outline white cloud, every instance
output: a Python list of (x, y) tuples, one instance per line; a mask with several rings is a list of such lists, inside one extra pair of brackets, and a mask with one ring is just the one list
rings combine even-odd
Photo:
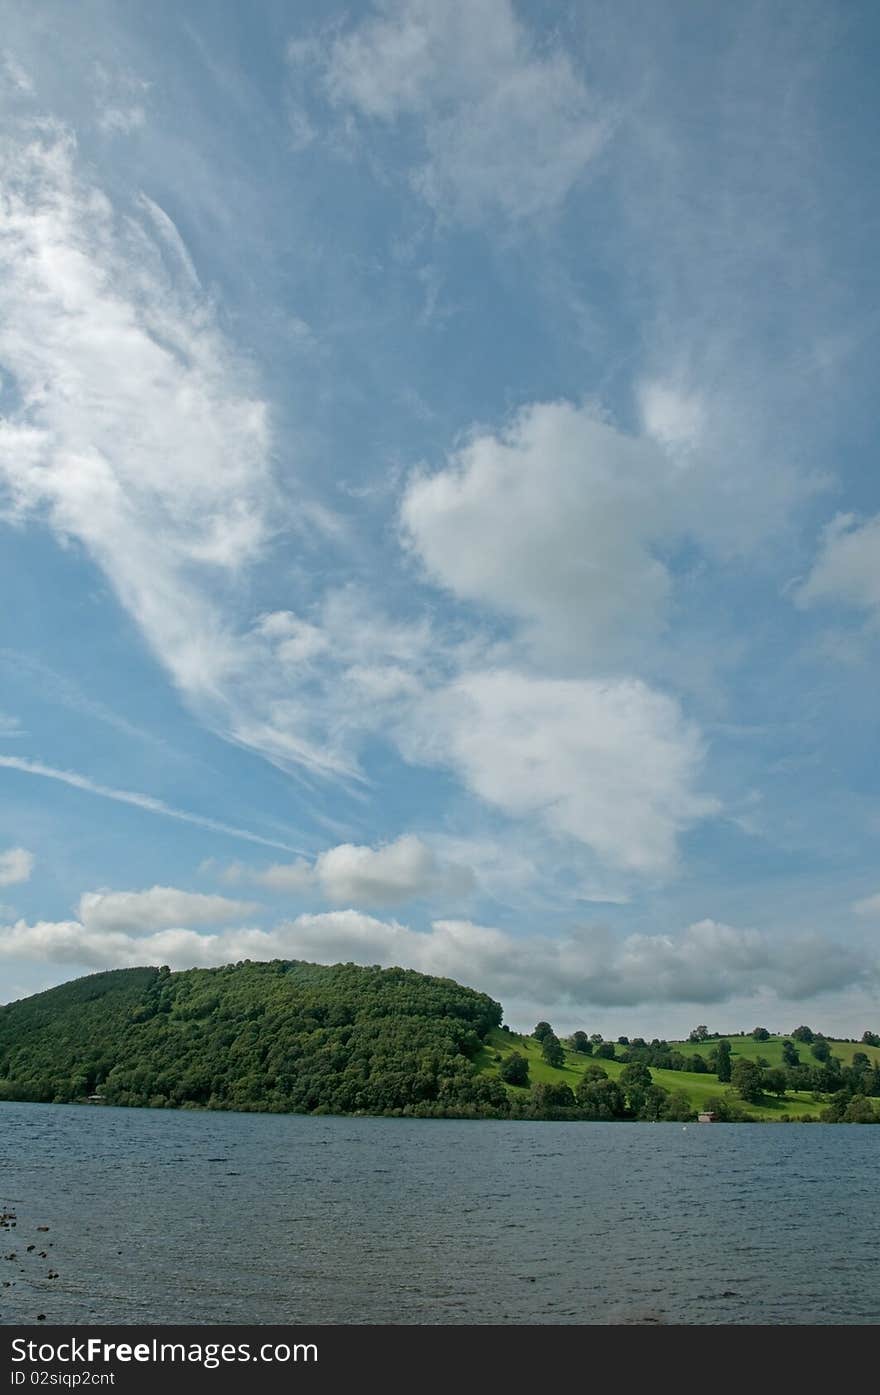
[(700, 445), (704, 438), (706, 425), (704, 404), (696, 395), (683, 392), (674, 385), (656, 380), (647, 380), (640, 386), (639, 395), (642, 421), (647, 435), (662, 445), (675, 451), (689, 451)]
[(99, 891), (82, 893), (78, 907), (79, 919), (88, 932), (119, 932), (140, 935), (188, 924), (215, 924), (244, 919), (259, 909), (257, 903), (233, 900), (222, 896), (186, 892), (176, 888), (158, 885), (140, 892)]
[(859, 900), (853, 904), (852, 909), (857, 915), (864, 916), (875, 916), (880, 917), (880, 892)]
[(32, 79), (11, 53), (5, 51), (0, 53), (0, 91), (3, 86), (8, 86), (16, 95), (29, 97), (34, 94), (34, 85)]
[[(449, 0), (440, 6), (428, 0), (384, 0), (367, 19), (323, 48), (318, 41), (295, 41), (287, 52), (295, 80), (301, 80), (302, 65), (318, 66), (326, 93), (338, 109), (359, 115), (361, 122), (415, 122), (421, 150), (410, 173), (415, 187), (437, 211), (473, 223), (493, 214), (516, 220), (552, 215), (583, 176), (607, 140), (609, 125), (561, 45), (537, 47), (508, 0)], [(294, 119), (300, 136), (314, 139), (314, 124), (304, 109)]]
[(698, 732), (684, 720), (677, 702), (636, 680), (595, 681), (534, 678), (515, 672), (496, 671), (468, 674), (423, 701), (403, 735), (403, 751), (414, 760), (452, 766), (471, 790), (486, 802), (512, 816), (537, 815), (550, 830), (585, 844), (612, 866), (648, 874), (669, 873), (675, 866), (677, 836), (701, 818), (715, 812), (717, 804), (694, 790), (703, 752)]
[(29, 881), (35, 862), (34, 854), (21, 847), (14, 847), (0, 852), (0, 886), (7, 886)]
[(135, 205), (140, 218), (115, 209), (99, 189), (80, 176), (75, 142), (67, 129), (46, 123), (10, 131), (1, 148), (7, 192), (0, 219), (0, 360), (11, 379), (17, 405), (0, 424), (0, 510), (8, 517), (42, 516), (61, 540), (75, 539), (99, 566), (184, 698), (214, 730), (286, 767), (302, 764), (325, 773), (349, 773), (352, 764), (311, 738), (317, 722), (297, 704), (286, 702), (287, 675), (279, 675), (268, 637), (238, 620), (242, 574), (261, 561), (284, 513), (271, 468), (272, 437), (266, 403), (248, 386), (253, 375), (220, 332), (179, 236), (165, 212), (143, 197)]
[(0, 738), (16, 738), (23, 735), (19, 718), (0, 712)]
[(188, 929), (169, 929), (142, 936), (115, 931), (98, 932), (77, 922), (19, 923), (0, 929), (0, 957), (102, 967), (166, 963), (175, 968), (218, 965), (243, 959), (298, 958), (325, 963), (350, 961), (365, 964), (402, 965), (430, 974), (450, 977), (506, 1001), (528, 1002), (540, 1013), (557, 1008), (675, 1003), (712, 1004), (765, 995), (793, 1001), (847, 988), (877, 987), (877, 961), (862, 951), (815, 936), (781, 938), (704, 919), (676, 935), (632, 935), (619, 939), (602, 930), (581, 930), (564, 939), (518, 938), (498, 929), (462, 920), (436, 920), (428, 932), (417, 932), (396, 921), (384, 921), (350, 909), (303, 916), (267, 931), (249, 928), (204, 935)]
[(554, 656), (589, 655), (599, 646), (617, 647), (663, 625), (671, 587), (669, 572), (652, 548), (681, 528), (672, 488), (676, 477), (659, 445), (618, 432), (589, 408), (553, 401), (524, 407), (503, 432), (476, 434), (437, 474), (416, 473), (410, 478), (400, 507), (404, 536), (431, 578), (464, 600), (480, 602), (525, 621), (531, 643)]
[(257, 631), (274, 643), (276, 656), (281, 663), (298, 665), (325, 652), (329, 646), (328, 637), (320, 628), (288, 611), (267, 613), (258, 622)]
[(338, 904), (352, 903), (370, 907), (395, 905), (429, 895), (460, 895), (470, 890), (475, 882), (470, 867), (448, 859), (440, 860), (430, 846), (414, 835), (403, 835), (396, 840), (377, 848), (347, 843), (322, 851), (312, 864), (301, 858), (290, 864), (277, 864), (261, 870), (251, 870), (234, 863), (223, 875), (232, 882), (247, 879), (277, 891), (288, 892), (318, 891), (331, 902)]
[(810, 576), (793, 593), (798, 606), (806, 607), (818, 602), (838, 602), (876, 613), (880, 618), (880, 514), (861, 522), (852, 514), (840, 514), (829, 523), (823, 532), (819, 552)]
[(75, 772), (61, 770), (23, 758), (0, 756), (0, 767), (61, 782), (77, 789), (170, 818), (255, 843), (288, 851), (296, 851), (286, 844), (222, 822), (211, 818), (175, 808), (156, 798), (136, 792), (126, 791), (103, 785)]
[(146, 119), (145, 109), (139, 105), (125, 107), (107, 106), (100, 113), (98, 119), (98, 127), (107, 134), (121, 134), (126, 135), (144, 126)]

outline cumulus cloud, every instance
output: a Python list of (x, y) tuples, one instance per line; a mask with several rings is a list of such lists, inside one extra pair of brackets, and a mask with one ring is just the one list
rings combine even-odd
[(871, 612), (874, 618), (880, 618), (880, 513), (861, 522), (852, 514), (840, 514), (831, 521), (823, 531), (818, 554), (810, 575), (794, 592), (796, 603), (803, 608), (821, 602), (838, 602)]
[(33, 853), (21, 847), (13, 847), (0, 853), (0, 886), (7, 886), (27, 882), (31, 875), (35, 861)]
[[(320, 41), (294, 41), (287, 52), (295, 80), (301, 81), (304, 64), (318, 71), (324, 94), (336, 107), (366, 123), (404, 124), (415, 133), (418, 151), (410, 171), (414, 186), (437, 211), (474, 223), (492, 214), (515, 220), (551, 215), (579, 182), (607, 139), (610, 127), (561, 45), (537, 46), (507, 0), (451, 0), (440, 6), (428, 0), (382, 0), (368, 17), (324, 46)], [(294, 123), (300, 145), (314, 138), (316, 127), (304, 109), (298, 110)]]
[(393, 842), (376, 848), (347, 843), (325, 850), (311, 863), (301, 858), (290, 864), (276, 864), (261, 870), (250, 870), (235, 864), (225, 872), (227, 879), (235, 881), (246, 878), (277, 891), (288, 892), (318, 891), (335, 904), (354, 903), (370, 907), (395, 905), (432, 894), (461, 894), (471, 889), (475, 880), (470, 867), (448, 860), (442, 862), (428, 845), (415, 835), (404, 835)]
[(233, 900), (222, 896), (191, 893), (172, 887), (158, 885), (139, 892), (100, 891), (83, 893), (78, 904), (78, 918), (87, 932), (119, 932), (136, 935), (148, 934), (154, 931), (188, 924), (217, 924), (244, 919), (259, 909), (257, 903)]
[(695, 789), (703, 751), (698, 732), (684, 720), (677, 702), (636, 680), (595, 681), (538, 678), (507, 671), (467, 674), (424, 701), (403, 740), (403, 750), (414, 759), (452, 766), (472, 791), (489, 804), (513, 816), (536, 815), (552, 831), (588, 845), (608, 864), (641, 873), (667, 873), (675, 867), (677, 836), (696, 821), (714, 812), (718, 805)]
[(436, 474), (416, 473), (410, 478), (400, 507), (404, 538), (432, 579), (464, 600), (482, 603), (527, 622), (532, 643), (558, 657), (575, 651), (587, 656), (601, 644), (619, 647), (620, 637), (640, 636), (664, 623), (671, 585), (668, 570), (655, 553), (655, 545), (680, 527), (672, 496), (670, 464), (657, 444), (618, 432), (591, 409), (561, 402), (531, 404), (520, 411), (505, 430), (477, 434)]
[(427, 933), (349, 909), (298, 917), (269, 931), (247, 928), (203, 935), (188, 929), (166, 929), (147, 935), (95, 930), (77, 922), (21, 923), (0, 929), (0, 956), (98, 968), (162, 962), (177, 968), (218, 965), (247, 958), (295, 957), (324, 963), (343, 962), (406, 966), (434, 975), (449, 976), (500, 998), (531, 1003), (541, 1010), (673, 1003), (709, 1005), (765, 993), (791, 1002), (846, 988), (875, 988), (880, 978), (876, 956), (814, 935), (781, 938), (704, 919), (676, 935), (631, 935), (620, 939), (603, 930), (581, 930), (564, 939), (522, 938), (465, 920), (436, 920)]

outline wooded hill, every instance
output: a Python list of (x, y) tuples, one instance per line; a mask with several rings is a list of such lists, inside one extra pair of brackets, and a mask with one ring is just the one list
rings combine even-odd
[(398, 968), (249, 961), (223, 967), (171, 973), (165, 968), (135, 968), (95, 974), (0, 1008), (0, 1100), (294, 1112), (497, 1118), (687, 1120), (708, 1109), (721, 1119), (804, 1119), (850, 1122), (880, 1122), (880, 1042), (842, 1043), (798, 1027), (792, 1041), (763, 1032), (719, 1038), (701, 1028), (687, 1044), (623, 1038), (611, 1043), (579, 1031), (561, 1043), (546, 1021), (526, 1037), (503, 1028), (501, 1004), (455, 982)]

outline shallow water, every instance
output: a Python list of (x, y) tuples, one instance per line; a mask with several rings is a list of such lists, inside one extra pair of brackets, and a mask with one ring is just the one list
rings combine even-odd
[(50, 1323), (434, 1323), (873, 1323), (878, 1321), (876, 1175), (880, 1129), (854, 1126), (522, 1123), (364, 1119), (164, 1111), (0, 1103), (0, 1208), (17, 1212), (17, 1227), (0, 1234), (0, 1323), (31, 1323), (40, 1311)]

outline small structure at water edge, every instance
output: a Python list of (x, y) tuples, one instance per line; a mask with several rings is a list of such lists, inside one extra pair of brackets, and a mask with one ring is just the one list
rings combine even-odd
[(698, 1113), (698, 1122), (703, 1123), (710, 1123), (718, 1121), (715, 1113), (710, 1111), (705, 1112)]

